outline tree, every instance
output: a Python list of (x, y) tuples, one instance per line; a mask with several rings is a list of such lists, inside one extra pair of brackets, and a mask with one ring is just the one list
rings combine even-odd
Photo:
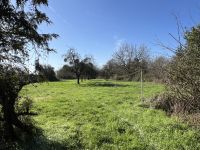
[(56, 76), (56, 74), (53, 67), (49, 65), (41, 65), (39, 70), (38, 71), (38, 78), (41, 78), (38, 80), (42, 79), (44, 81), (58, 81), (58, 80)]
[(17, 115), (15, 112), (15, 106), (14, 108), (15, 103), (17, 100), (19, 91), (21, 90), (23, 86), (27, 84), (27, 80), (24, 80), (24, 72), (18, 68), (14, 68), (9, 66), (2, 66), (1, 64), (0, 69), (0, 86), (1, 84), (0, 92), (1, 94), (0, 99), (0, 103), (3, 107), (2, 108), (4, 125), (4, 129), (5, 131), (6, 137), (10, 138), (11, 136), (13, 139), (14, 135), (14, 131), (13, 126), (14, 125), (17, 127), (26, 131), (28, 131), (28, 127), (19, 120)]
[(70, 63), (68, 64), (72, 67), (72, 71), (75, 73), (77, 80), (77, 84), (80, 84), (80, 80), (81, 74), (82, 76), (86, 65), (90, 63), (91, 59), (92, 58), (86, 57), (83, 59), (82, 60), (79, 54), (78, 54), (74, 48), (70, 48), (67, 53), (64, 57), (64, 61)]
[(62, 68), (57, 71), (57, 78), (60, 79), (75, 79), (74, 73), (72, 72), (72, 68), (68, 65), (64, 65)]
[(124, 71), (128, 74), (130, 74), (132, 71), (132, 65), (136, 58), (136, 47), (135, 47), (130, 44), (126, 43), (122, 43), (118, 48), (118, 49), (115, 53), (113, 57), (115, 58), (113, 58), (118, 65), (121, 66), (121, 67), (123, 70)]
[(92, 62), (87, 62), (89, 63), (84, 63), (83, 76), (82, 74), (83, 78), (89, 79), (87, 80), (91, 79), (95, 79), (96, 78), (98, 74), (98, 70)]
[(160, 56), (154, 59), (154, 60), (150, 62), (148, 70), (149, 79), (151, 79), (155, 81), (156, 79), (156, 81), (160, 81), (162, 82), (167, 80), (167, 68), (170, 61), (170, 60), (162, 56)]
[(43, 52), (47, 52), (48, 53), (55, 50), (49, 47), (49, 41), (59, 36), (56, 34), (42, 34), (38, 32), (38, 26), (43, 23), (51, 24), (51, 22), (45, 13), (41, 12), (38, 8), (42, 5), (48, 5), (47, 0), (18, 0), (14, 1), (8, 0), (0, 0), (0, 63), (1, 61), (0, 70), (1, 68), (0, 77), (0, 99), (2, 107), (3, 113), (3, 118), (5, 133), (6, 138), (14, 138), (14, 126), (24, 131), (29, 131), (28, 126), (23, 123), (19, 120), (18, 116), (15, 111), (14, 105), (18, 98), (18, 94), (21, 89), (25, 85), (29, 83), (28, 79), (24, 77), (24, 74), (28, 74), (28, 68), (26, 68), (25, 62), (29, 59), (29, 55), (32, 50), (39, 55)]
[(118, 78), (116, 79), (124, 79), (131, 80), (136, 79), (136, 78), (142, 68), (144, 70), (143, 72), (145, 73), (147, 69), (149, 55), (148, 57), (148, 48), (144, 45), (142, 45), (138, 47), (132, 45), (128, 43), (122, 43), (114, 54), (112, 59), (108, 61), (106, 65), (103, 68), (104, 72), (108, 78), (109, 75), (110, 77), (115, 76)]
[(120, 68), (118, 66), (112, 58), (111, 60), (110, 60), (105, 64), (101, 70), (101, 76), (106, 79), (107, 79), (107, 80), (111, 78), (116, 74), (117, 74), (117, 73), (121, 75), (120, 72), (121, 71), (116, 71)]

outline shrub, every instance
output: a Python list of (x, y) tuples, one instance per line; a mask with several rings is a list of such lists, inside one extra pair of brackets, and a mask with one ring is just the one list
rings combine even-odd
[(21, 113), (30, 113), (30, 110), (32, 106), (33, 101), (32, 100), (30, 97), (26, 96), (27, 97), (21, 97), (17, 102), (15, 106), (16, 110), (16, 112)]
[(199, 68), (200, 60), (200, 35), (200, 26), (196, 26), (198, 27), (194, 27), (190, 30), (185, 33), (186, 44), (181, 46), (176, 50), (176, 54), (173, 58), (169, 64), (167, 82), (168, 90), (170, 91), (159, 97), (155, 98), (157, 102), (156, 107), (164, 110), (171, 113), (182, 114), (192, 114), (199, 113), (200, 109), (200, 66)]
[(169, 94), (163, 93), (165, 94), (158, 95), (153, 98), (153, 101), (156, 109), (161, 109), (167, 112), (167, 113), (171, 113), (173, 112), (172, 107), (173, 109), (173, 103), (172, 98)]

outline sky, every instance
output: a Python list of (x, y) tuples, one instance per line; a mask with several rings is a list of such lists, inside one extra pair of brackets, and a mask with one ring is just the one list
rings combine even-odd
[(60, 37), (50, 43), (51, 47), (55, 48), (57, 52), (50, 55), (44, 59), (42, 63), (49, 64), (57, 70), (65, 64), (63, 56), (70, 47), (76, 48), (83, 58), (86, 55), (92, 55), (95, 59), (96, 64), (101, 67), (110, 59), (120, 43), (125, 42), (140, 46), (139, 45), (144, 44), (150, 48), (150, 55), (154, 58), (161, 55), (169, 57), (173, 54), (158, 45), (159, 41), (160, 41), (172, 47), (176, 47), (177, 43), (175, 41), (169, 34), (170, 33), (177, 38), (177, 22), (175, 18), (175, 14), (179, 18), (179, 22), (188, 29), (193, 26), (197, 25), (200, 21), (200, 1), (196, 0), (49, 0), (49, 6), (41, 8), (49, 17), (54, 23), (51, 25), (44, 25), (40, 26), (40, 32), (44, 33), (48, 32), (57, 33)]

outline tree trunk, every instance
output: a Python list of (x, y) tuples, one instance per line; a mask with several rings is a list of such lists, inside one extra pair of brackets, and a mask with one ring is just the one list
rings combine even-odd
[(13, 106), (9, 100), (3, 100), (3, 107), (2, 107), (4, 118), (4, 122), (5, 138), (8, 139), (14, 139), (14, 129), (12, 123), (12, 114), (13, 112), (11, 111), (14, 111), (14, 104)]
[(80, 84), (80, 80), (79, 82), (80, 79), (80, 76), (78, 74), (77, 79), (77, 84)]
[(16, 113), (15, 112), (15, 107), (14, 109), (15, 102), (15, 98), (14, 100), (6, 99), (4, 99), (2, 105), (3, 103), (2, 111), (3, 109), (4, 125), (5, 135), (4, 135), (6, 139), (15, 139), (14, 128), (13, 126), (15, 126), (23, 131), (28, 132), (29, 132), (29, 127), (21, 122), (18, 118)]

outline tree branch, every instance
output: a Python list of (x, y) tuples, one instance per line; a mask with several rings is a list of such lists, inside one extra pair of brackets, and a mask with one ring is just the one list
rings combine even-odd
[(39, 115), (37, 113), (33, 112), (21, 112), (16, 114), (17, 116), (21, 116), (32, 115), (30, 116)]

